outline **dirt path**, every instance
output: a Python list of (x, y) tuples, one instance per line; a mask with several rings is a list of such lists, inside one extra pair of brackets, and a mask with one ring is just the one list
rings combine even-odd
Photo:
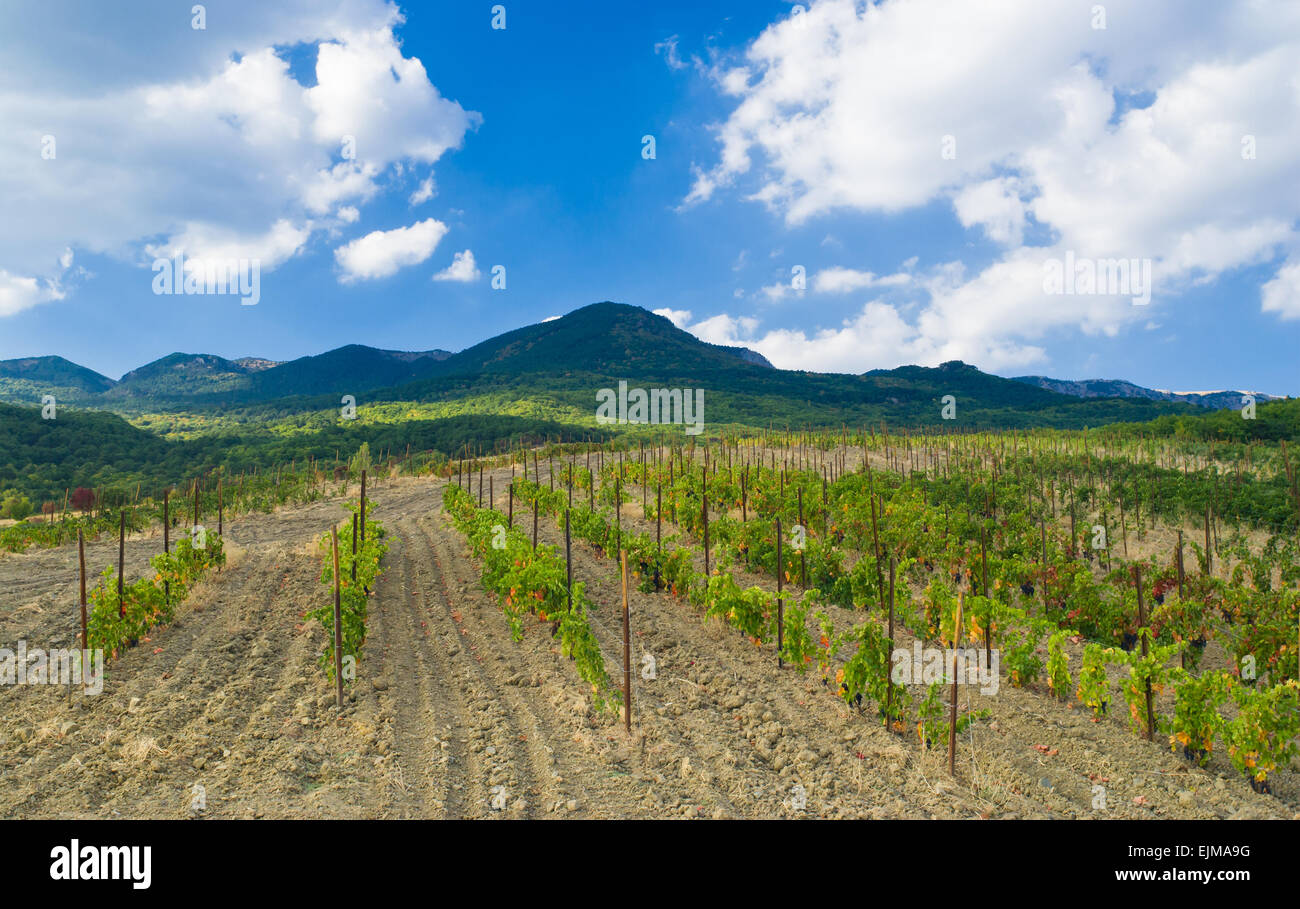
[[(897, 737), (829, 694), (818, 675), (776, 670), (774, 655), (669, 596), (633, 593), (633, 735), (625, 734), (620, 716), (599, 710), (544, 623), (529, 623), (516, 643), (499, 606), (483, 591), (465, 541), (441, 509), (441, 481), (401, 479), (371, 490), (374, 513), (388, 531), (390, 547), (370, 608), (370, 635), (341, 716), (318, 660), (325, 633), (303, 614), (327, 601), (315, 545), (344, 513), (340, 498), (234, 520), (227, 525), (228, 566), (196, 587), (172, 624), (157, 630), (111, 665), (102, 695), (87, 698), (50, 686), (0, 686), (0, 817), (965, 817), (1094, 816), (1092, 785), (1110, 787), (1110, 816), (1292, 816), (1300, 807), (1290, 774), (1274, 797), (1256, 795), (1228, 769), (1189, 770), (1166, 748), (1137, 739), (1115, 720), (1093, 725), (1077, 708), (1004, 684), (998, 697), (962, 696), (993, 713), (963, 738), (957, 780), (948, 780), (942, 752), (920, 750), (913, 735)], [(0, 557), (0, 646), (65, 647), (72, 641), (76, 596), (76, 547)], [(574, 570), (598, 605), (593, 624), (611, 675), (622, 679), (620, 590), (614, 563), (575, 543)], [(143, 573), (159, 539), (128, 541), (128, 578)], [(106, 540), (87, 547), (91, 573), (116, 560), (116, 544)], [(563, 543), (553, 521), (541, 520), (542, 542)], [(859, 615), (836, 610), (837, 623), (861, 620)], [(508, 470), (494, 475), (503, 499)], [(763, 578), (741, 574), (740, 583), (765, 584)]]

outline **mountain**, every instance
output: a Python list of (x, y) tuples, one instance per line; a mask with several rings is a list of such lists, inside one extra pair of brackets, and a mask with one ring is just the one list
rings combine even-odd
[(90, 394), (98, 394), (113, 387), (114, 381), (107, 376), (100, 376), (99, 373), (58, 356), (25, 356), (25, 358), (14, 360), (0, 360), (0, 380), (12, 380), (16, 385), (23, 381), (32, 386), (42, 386), (53, 389), (73, 389)]
[[(474, 396), (516, 406), (519, 402), (540, 399), (575, 414), (594, 414), (597, 393), (627, 380), (629, 387), (704, 389), (708, 423), (783, 427), (860, 425), (883, 420), (894, 426), (1015, 427), (1042, 426), (1073, 427), (1149, 419), (1161, 414), (1191, 412), (1190, 405), (1146, 400), (1084, 400), (991, 375), (956, 361), (935, 368), (909, 367), (851, 375), (776, 369), (730, 348), (704, 343), (665, 318), (638, 307), (606, 302), (586, 306), (557, 319), (516, 329), (473, 346), (432, 366), (430, 378), (370, 393), (368, 402), (450, 402)], [(956, 423), (941, 422), (942, 398), (952, 394), (958, 403)]]
[(615, 379), (653, 377), (666, 381), (698, 381), (703, 376), (772, 366), (760, 355), (738, 348), (708, 344), (673, 325), (668, 319), (638, 307), (605, 301), (580, 308), (556, 319), (520, 328), (489, 339), (445, 359), (431, 372), (435, 375), (516, 374), (601, 374)]
[(379, 388), (408, 382), (428, 374), (432, 367), (452, 356), (448, 351), (440, 350), (414, 352), (382, 350), (361, 345), (348, 345), (319, 355), (304, 357), (277, 365), (251, 376), (238, 392), (237, 399), (243, 401), (262, 401), (281, 397), (298, 396), (357, 394)]
[(106, 397), (111, 399), (174, 398), (231, 390), (237, 387), (251, 370), (238, 362), (207, 354), (189, 354), (176, 352), (126, 373)]
[(324, 353), (283, 363), (251, 356), (234, 360), (208, 354), (174, 353), (131, 371), (103, 395), (105, 406), (204, 406), (265, 401), (284, 397), (355, 393), (410, 381), (425, 374), (428, 366), (452, 355), (444, 350), (413, 352), (380, 350), (360, 345), (350, 345)]
[(1056, 379), (1040, 376), (1019, 376), (1011, 380), (1081, 398), (1140, 398), (1153, 400), (1186, 403), (1209, 409), (1241, 409), (1243, 394), (1253, 394), (1257, 402), (1277, 400), (1276, 396), (1255, 392), (1232, 391), (1176, 392), (1146, 388), (1123, 380), (1105, 380), (1099, 379), (1074, 381)]
[[(355, 344), (281, 363), (253, 359), (229, 360), (214, 355), (175, 353), (125, 374), (122, 380), (84, 403), (124, 413), (192, 414), (182, 422), (191, 436), (211, 418), (233, 417), (246, 427), (294, 417), (298, 431), (309, 425), (294, 415), (311, 415), (311, 426), (327, 424), (343, 395), (355, 395), (359, 406), (391, 404), (425, 405), (424, 414), (522, 414), (531, 419), (562, 419), (594, 426), (597, 394), (626, 380), (630, 387), (702, 390), (707, 400), (706, 424), (785, 427), (864, 425), (1004, 428), (1041, 426), (1079, 428), (1197, 411), (1191, 404), (1145, 397), (1084, 397), (987, 374), (958, 360), (933, 368), (909, 366), (854, 375), (778, 369), (752, 350), (709, 344), (644, 308), (605, 301), (585, 306), (558, 318), (508, 331), (453, 354), (440, 350), (408, 352), (384, 350)], [(951, 395), (957, 407), (953, 423), (941, 418), (945, 397)], [(412, 413), (412, 407), (388, 407), (389, 418)], [(150, 426), (178, 425), (164, 417)]]

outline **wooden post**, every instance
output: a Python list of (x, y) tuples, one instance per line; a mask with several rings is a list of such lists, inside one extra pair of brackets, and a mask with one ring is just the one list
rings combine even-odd
[(535, 552), (537, 547), (538, 527), (538, 521), (539, 505), (538, 505), (540, 489), (538, 489), (534, 496), (533, 503), (532, 538), (532, 548)]
[(1205, 574), (1208, 576), (1212, 575), (1212, 548), (1211, 525), (1211, 508), (1207, 504), (1205, 515)]
[(877, 501), (874, 495), (871, 496), (873, 548), (877, 569), (877, 575), (878, 589), (882, 598), (884, 597), (883, 582), (883, 575), (881, 551), (879, 540), (877, 517)]
[(223, 535), (223, 519), (224, 515), (223, 508), (223, 488), (222, 479), (219, 477), (217, 490), (218, 506), (218, 536)]
[(657, 592), (660, 585), (660, 566), (662, 559), (662, 546), (661, 537), (662, 515), (662, 488), (661, 483), (657, 482), (656, 487), (657, 508), (656, 509), (656, 545), (657, 555), (655, 569), (655, 587)]
[(622, 598), (623, 614), (623, 639), (624, 651), (623, 660), (624, 676), (625, 726), (626, 730), (630, 735), (631, 729), (631, 678), (630, 655), (630, 623), (627, 574), (627, 558), (626, 551), (620, 550)]
[(806, 545), (807, 528), (804, 521), (802, 486), (797, 489), (798, 511), (798, 516), (799, 526), (805, 538), (805, 546), (800, 547), (799, 551), (800, 565), (800, 587), (806, 589), (807, 587), (806, 570), (806, 557), (805, 553)]
[(119, 536), (118, 587), (119, 611), (119, 617), (125, 617), (124, 592), (124, 552), (125, 530), (125, 505), (120, 509)]
[(1048, 599), (1048, 581), (1047, 577), (1048, 567), (1048, 558), (1047, 541), (1045, 525), (1045, 520), (1040, 520), (1040, 525), (1042, 545), (1042, 575), (1041, 582), (1043, 597), (1043, 601), (1044, 615), (1046, 616), (1049, 610)]
[(508, 488), (508, 527), (513, 528), (513, 507), (514, 497), (513, 478)]
[[(1183, 531), (1179, 529), (1176, 556), (1176, 563), (1178, 578), (1178, 583), (1179, 599), (1181, 604), (1183, 599), (1185, 579), (1183, 557)], [(1187, 663), (1187, 651), (1185, 647), (1180, 654), (1180, 664), (1183, 669), (1186, 669)]]
[[(169, 508), (169, 489), (164, 489), (163, 531), (164, 541), (164, 554), (169, 554), (169, 533), (170, 529)], [(165, 603), (170, 605), (170, 580), (164, 582), (164, 591)]]
[(981, 524), (982, 585), (984, 597), (989, 600), (988, 613), (986, 620), (985, 636), (986, 652), (986, 669), (991, 670), (991, 651), (993, 644), (993, 633), (992, 629), (994, 610), (993, 604), (988, 585), (988, 570), (985, 528)]
[(341, 712), (343, 703), (342, 652), (341, 607), (340, 568), (337, 528), (331, 527), (334, 589), (334, 663), (336, 687), (336, 708)]
[(86, 587), (86, 574), (83, 531), (79, 527), (78, 534), (80, 577), (80, 608), (81, 628), (82, 650), (89, 650), (87, 624), (88, 626)]
[[(892, 657), (894, 646), (895, 577), (896, 569), (896, 559), (891, 555), (889, 569), (888, 629), (890, 661), (892, 666)], [(890, 722), (892, 699), (892, 679), (887, 668), (886, 673), (886, 715), (885, 720), (886, 728), (892, 730), (892, 726)]]
[[(1143, 594), (1141, 565), (1134, 565), (1138, 612), (1138, 631), (1141, 642), (1141, 653), (1144, 658), (1148, 656), (1148, 636), (1141, 635), (1141, 630), (1145, 627), (1146, 623)], [(1145, 693), (1147, 720), (1146, 739), (1150, 742), (1153, 738), (1154, 729), (1153, 698), (1151, 684), (1148, 676), (1145, 685)]]
[[(777, 568), (777, 595), (779, 624), (783, 624), (783, 611), (781, 607), (783, 600), (783, 561), (782, 542), (781, 521), (778, 513), (775, 519), (776, 550)], [(783, 659), (781, 655), (781, 644), (779, 631), (778, 654), (778, 668), (783, 668)]]
[(572, 614), (572, 572), (571, 549), (570, 522), (570, 510), (566, 508), (564, 515), (565, 547), (567, 604), (568, 610)]
[(355, 585), (356, 579), (356, 569), (358, 538), (358, 514), (354, 512), (352, 516), (351, 566), (351, 580)]
[(955, 618), (953, 646), (953, 670), (950, 703), (950, 721), (948, 754), (949, 774), (955, 776), (955, 761), (957, 710), (959, 645), (963, 623), (964, 592), (959, 591), (958, 603)]
[(741, 479), (741, 494), (742, 516), (742, 523), (747, 522), (747, 480), (748, 466), (747, 464), (742, 468)]
[(365, 539), (366, 499), (367, 471), (363, 469), (361, 477), (360, 498), (360, 538), (363, 543)]

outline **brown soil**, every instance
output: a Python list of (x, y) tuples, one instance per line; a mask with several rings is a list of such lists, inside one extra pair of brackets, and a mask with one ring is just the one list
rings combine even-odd
[[(1217, 758), (1208, 771), (1191, 768), (1160, 743), (1146, 743), (1115, 718), (1099, 722), (1041, 692), (1013, 689), (1005, 678), (996, 697), (963, 687), (961, 705), (992, 712), (962, 735), (956, 779), (948, 777), (944, 751), (919, 748), (915, 735), (896, 736), (831, 695), (817, 675), (777, 670), (775, 656), (669, 596), (631, 593), (633, 732), (625, 733), (621, 716), (593, 710), (587, 690), (542, 623), (530, 624), (516, 643), (498, 606), (482, 590), (464, 540), (441, 510), (441, 481), (401, 479), (370, 492), (391, 544), (370, 611), (370, 636), (342, 715), (318, 659), (325, 633), (302, 614), (326, 601), (315, 541), (345, 514), (338, 498), (227, 522), (228, 566), (196, 587), (172, 624), (157, 630), (111, 665), (102, 695), (87, 697), (52, 686), (0, 687), (0, 817), (1293, 817), (1300, 808), (1296, 773), (1279, 774), (1275, 796), (1257, 795)], [(76, 620), (76, 546), (0, 557), (0, 646), (71, 646)], [(612, 676), (622, 680), (620, 587), (613, 562), (575, 543), (574, 570), (599, 606), (593, 623)], [(158, 538), (127, 541), (127, 577), (144, 574)], [(100, 541), (86, 548), (91, 576), (116, 560), (116, 542)], [(1094, 785), (1106, 786), (1107, 809), (1093, 810)], [(541, 521), (542, 540), (561, 542), (553, 521)], [(654, 679), (643, 677), (647, 654), (655, 659)], [(502, 499), (509, 470), (494, 473)], [(841, 625), (862, 616), (833, 609)], [(761, 576), (742, 576), (741, 583), (768, 584)]]

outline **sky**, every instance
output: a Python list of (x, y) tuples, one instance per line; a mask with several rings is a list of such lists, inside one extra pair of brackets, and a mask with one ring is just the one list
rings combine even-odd
[[(523, 1), (394, 3), (371, 0), (113, 3), (17, 0), (0, 6), (0, 358), (57, 354), (113, 377), (173, 351), (286, 360), (353, 343), (400, 350), (456, 349), (603, 299), (655, 309), (706, 341), (750, 346), (781, 367), (843, 373), (959, 359), (1000, 375), (1123, 379), (1170, 390), (1234, 389), (1300, 395), (1300, 5), (1290, 0), (1110, 0), (854, 0), (612, 3)], [(188, 293), (156, 293), (175, 258), (257, 269), (257, 293), (226, 293), (200, 268)]]

